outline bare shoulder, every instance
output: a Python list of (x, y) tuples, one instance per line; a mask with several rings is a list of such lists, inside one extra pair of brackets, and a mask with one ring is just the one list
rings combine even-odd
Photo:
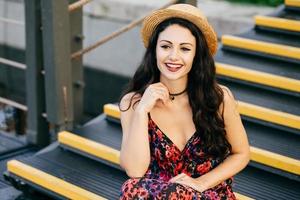
[(224, 101), (226, 104), (226, 101), (234, 100), (234, 96), (230, 89), (227, 87), (223, 85), (219, 85), (223, 92), (224, 97)]
[(222, 113), (227, 110), (227, 111), (230, 110), (236, 113), (237, 111), (237, 101), (235, 99), (233, 94), (229, 88), (223, 85), (219, 85), (223, 92), (223, 101), (221, 105), (220, 106), (220, 112)]
[(134, 102), (139, 100), (141, 97), (141, 95), (135, 92), (131, 92), (126, 94), (122, 97), (122, 98), (119, 105), (121, 110), (128, 110), (132, 109), (133, 104)]

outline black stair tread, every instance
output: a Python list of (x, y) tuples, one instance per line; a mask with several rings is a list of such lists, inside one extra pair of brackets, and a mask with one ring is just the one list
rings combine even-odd
[(259, 124), (248, 121), (243, 121), (244, 126), (247, 132), (248, 137), (250, 145), (256, 147), (275, 153), (282, 155), (288, 156), (288, 157), (300, 160), (300, 139), (299, 135), (293, 134), (291, 134), (288, 132), (269, 127), (264, 126)]
[(23, 157), (27, 157), (32, 156), (35, 152), (36, 154), (37, 149), (36, 148), (32, 146), (28, 146), (27, 148), (19, 150), (19, 151), (12, 152), (8, 154), (6, 154), (4, 158), (4, 155), (2, 159), (0, 162), (0, 181), (6, 182), (5, 181), (3, 175), (3, 174), (6, 170), (7, 166), (6, 165), (7, 161), (9, 161), (9, 160)]
[(121, 145), (122, 130), (120, 124), (107, 121), (104, 114), (103, 114), (95, 118), (92, 122), (87, 125), (83, 126), (82, 128), (76, 129), (73, 132), (82, 137), (87, 138), (93, 141), (100, 142), (100, 143), (111, 147), (120, 151)]
[[(249, 137), (249, 141), (252, 146), (267, 150), (281, 155), (293, 158), (298, 159), (300, 158), (299, 139), (299, 135), (289, 133), (285, 131), (279, 130), (266, 126), (254, 123), (247, 120), (243, 120), (244, 125), (248, 136)], [(77, 130), (76, 133), (81, 136), (92, 140), (108, 146), (117, 150), (120, 150), (122, 137), (122, 132), (121, 127), (119, 123), (111, 122), (106, 120), (101, 117), (97, 117), (99, 118), (95, 120), (83, 129)], [(110, 139), (106, 139), (106, 137)]]
[(80, 187), (86, 190), (105, 198), (112, 199), (117, 199), (119, 194), (122, 183), (127, 179), (127, 175), (123, 172), (110, 167), (101, 163), (68, 151), (64, 150), (58, 146), (54, 150), (30, 157), (31, 158), (18, 159), (19, 161), (42, 171), (56, 177), (64, 180), (72, 184)]
[(8, 153), (24, 147), (28, 145), (18, 139), (8, 135), (1, 132), (0, 133), (0, 157)]
[(285, 7), (286, 10), (291, 10), (296, 12), (300, 12), (300, 7), (295, 6), (291, 6), (287, 5)]
[(273, 32), (268, 32), (252, 29), (249, 31), (244, 33), (239, 35), (239, 36), (250, 39), (277, 44), (285, 45), (293, 47), (298, 47), (299, 49), (300, 45), (299, 36), (288, 35), (284, 35), (279, 33)]
[(218, 79), (219, 83), (226, 86), (232, 91), (234, 95), (237, 100), (263, 107), (292, 114), (300, 116), (300, 103), (299, 98), (294, 97), (287, 95), (283, 95), (279, 93), (273, 91), (262, 89), (264, 88), (254, 87), (246, 84), (242, 84), (228, 80), (224, 78), (219, 77)]
[(249, 166), (248, 165), (245, 169), (234, 177), (235, 184), (233, 188), (236, 191), (240, 192), (246, 196), (261, 200), (280, 199), (296, 199), (294, 200), (300, 199), (300, 193), (299, 186), (300, 186), (299, 182), (288, 179), (275, 174), (269, 173), (265, 171)]
[(271, 43), (275, 44), (286, 45), (288, 46), (300, 48), (300, 38), (299, 36), (291, 35), (287, 35), (279, 33), (260, 30), (258, 29), (251, 29), (250, 31), (240, 34), (237, 35), (237, 36), (242, 38), (256, 40), (258, 41)]
[(287, 9), (286, 8), (284, 5), (282, 5), (278, 7), (277, 8), (273, 13), (266, 15), (268, 16), (273, 17), (284, 18), (282, 19), (296, 20), (296, 21), (300, 20), (300, 12), (295, 10)]
[(243, 68), (254, 70), (271, 74), (289, 78), (300, 80), (300, 61), (298, 64), (294, 63), (286, 62), (283, 61), (266, 58), (261, 57), (253, 55), (249, 55), (241, 53), (229, 51), (221, 50), (219, 50), (216, 55), (215, 57), (215, 61), (218, 62), (226, 64), (233, 65)]
[(298, 11), (286, 9), (282, 10), (279, 14), (278, 17), (286, 19), (300, 21), (300, 12)]

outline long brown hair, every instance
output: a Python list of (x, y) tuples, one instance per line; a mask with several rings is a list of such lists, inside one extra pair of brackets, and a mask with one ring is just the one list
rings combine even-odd
[(122, 99), (127, 93), (132, 92), (136, 93), (130, 98), (130, 103), (127, 109), (120, 111), (125, 111), (136, 104), (139, 100), (133, 102), (134, 97), (138, 95), (142, 96), (144, 92), (149, 85), (160, 81), (160, 72), (158, 69), (156, 62), (156, 47), (159, 34), (171, 25), (176, 24), (189, 29), (196, 39), (196, 52), (191, 70), (188, 75), (187, 91), (190, 105), (192, 109), (194, 123), (198, 134), (200, 134), (203, 148), (208, 155), (222, 160), (231, 152), (231, 145), (227, 140), (224, 122), (222, 114), (219, 113), (219, 108), (223, 101), (223, 91), (217, 83), (216, 80), (216, 70), (213, 58), (209, 51), (206, 41), (201, 31), (192, 23), (186, 20), (179, 18), (170, 18), (158, 25), (158, 26), (151, 36), (148, 48), (147, 48), (144, 56), (142, 62), (124, 91), (120, 99)]

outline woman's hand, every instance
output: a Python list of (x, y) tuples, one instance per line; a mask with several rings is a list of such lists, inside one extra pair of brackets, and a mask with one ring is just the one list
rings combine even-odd
[(169, 99), (169, 92), (166, 86), (164, 85), (160, 82), (157, 83), (153, 84), (152, 84), (148, 86), (143, 95), (137, 107), (137, 109), (141, 109), (146, 112), (150, 112), (157, 102), (159, 100), (166, 104)]
[(182, 185), (190, 187), (199, 192), (203, 192), (205, 190), (199, 181), (189, 176), (184, 173), (182, 173), (178, 175), (169, 180), (169, 182), (173, 183), (177, 183)]

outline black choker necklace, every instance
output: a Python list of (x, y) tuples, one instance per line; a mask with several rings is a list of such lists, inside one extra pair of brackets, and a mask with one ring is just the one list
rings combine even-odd
[(187, 90), (188, 89), (184, 89), (182, 92), (171, 94), (173, 93), (169, 93), (169, 97), (171, 101), (172, 99), (172, 102), (175, 98), (175, 96), (178, 96), (186, 92)]

